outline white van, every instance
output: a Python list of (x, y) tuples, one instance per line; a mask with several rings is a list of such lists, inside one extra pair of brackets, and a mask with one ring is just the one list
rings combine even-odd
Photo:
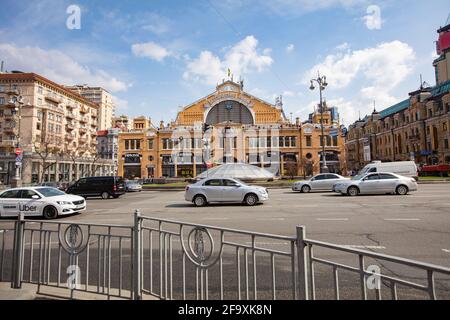
[(418, 180), (418, 169), (414, 161), (392, 162), (387, 162), (375, 161), (366, 166), (361, 170), (359, 174), (364, 174), (376, 172), (394, 173), (400, 175), (413, 178)]

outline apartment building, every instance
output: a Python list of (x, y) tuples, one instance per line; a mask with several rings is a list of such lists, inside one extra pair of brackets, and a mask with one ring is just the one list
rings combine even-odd
[(388, 162), (393, 161), (413, 160), (419, 165), (450, 165), (450, 150), (449, 146), (450, 134), (450, 76), (448, 69), (450, 58), (450, 26), (438, 29), (439, 39), (437, 46), (437, 53), (439, 57), (433, 63), (436, 72), (436, 85), (432, 87), (421, 85), (420, 89), (409, 93), (409, 98), (380, 112), (375, 111), (370, 115), (357, 121), (349, 127), (346, 145), (347, 163), (350, 170), (359, 170), (371, 161), (379, 160)]
[(97, 125), (99, 130), (107, 130), (112, 127), (113, 123), (113, 119), (115, 115), (115, 107), (112, 95), (106, 90), (100, 87), (90, 87), (86, 85), (67, 86), (68, 89), (72, 90), (83, 97), (87, 100), (92, 102), (98, 105), (98, 109)]
[[(71, 90), (35, 73), (12, 72), (0, 74), (0, 183), (5, 184), (12, 184), (16, 166), (20, 168), (20, 183), (27, 184), (48, 181), (72, 181), (86, 175), (107, 174), (115, 170), (113, 163), (97, 158), (97, 134), (99, 111), (99, 106)], [(23, 159), (19, 164), (16, 160), (15, 149), (19, 146), (22, 151)]]

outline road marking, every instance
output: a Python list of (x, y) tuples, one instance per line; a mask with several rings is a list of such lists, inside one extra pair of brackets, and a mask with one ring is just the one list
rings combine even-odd
[(256, 220), (260, 221), (284, 221), (287, 219), (283, 218), (261, 218)]
[(344, 245), (344, 247), (352, 248), (357, 249), (386, 249), (386, 247), (382, 246), (373, 246), (357, 245)]
[(448, 249), (442, 249), (442, 251), (446, 253), (450, 253), (450, 250)]
[(388, 219), (383, 219), (386, 221), (421, 221), (421, 219), (417, 218), (392, 218)]
[(320, 221), (349, 221), (349, 219), (347, 218), (318, 218), (315, 220)]

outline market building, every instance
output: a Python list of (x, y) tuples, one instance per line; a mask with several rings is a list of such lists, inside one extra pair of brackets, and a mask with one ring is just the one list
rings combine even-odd
[(156, 125), (146, 117), (135, 118), (132, 122), (132, 129), (119, 133), (119, 175), (129, 178), (148, 178), (173, 177), (182, 178), (195, 177), (203, 172), (209, 167), (227, 163), (246, 163), (265, 168), (279, 176), (297, 176), (310, 175), (320, 172), (322, 148), (321, 143), (321, 118), (324, 125), (324, 138), (327, 164), (331, 172), (343, 172), (345, 168), (344, 141), (342, 128), (339, 123), (339, 116), (336, 108), (327, 108), (325, 104), (322, 111), (319, 106), (310, 116), (309, 120), (301, 123), (298, 117), (294, 124), (285, 117), (281, 98), (274, 105), (245, 92), (243, 82), (238, 83), (228, 80), (217, 86), (213, 93), (183, 108), (178, 114), (176, 120), (168, 124), (160, 123)]

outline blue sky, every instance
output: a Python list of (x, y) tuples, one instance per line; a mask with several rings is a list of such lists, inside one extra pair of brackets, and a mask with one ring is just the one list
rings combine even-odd
[[(372, 1), (358, 0), (208, 0), (186, 1), (135, 0), (127, 1), (3, 0), (0, 15), (0, 59), (5, 61), (7, 70), (34, 71), (63, 84), (86, 84), (103, 86), (113, 94), (118, 104), (117, 114), (144, 115), (151, 117), (154, 121), (175, 119), (179, 107), (187, 105), (214, 90), (216, 84), (226, 77), (226, 71), (229, 67), (236, 78), (243, 77), (246, 91), (272, 103), (282, 93), (286, 115), (305, 119), (318, 100), (318, 92), (310, 92), (308, 80), (319, 70), (328, 76), (330, 85), (325, 92), (326, 99), (341, 109), (341, 116), (346, 124), (357, 119), (359, 111), (362, 115), (372, 111), (374, 100), (379, 110), (406, 98), (408, 93), (418, 88), (420, 73), (428, 83), (434, 85), (434, 72), (431, 65), (437, 37), (436, 30), (445, 23), (450, 12), (449, 0), (417, 1), (395, 0)], [(71, 30), (66, 27), (67, 9), (72, 4), (81, 8), (81, 30)]]

